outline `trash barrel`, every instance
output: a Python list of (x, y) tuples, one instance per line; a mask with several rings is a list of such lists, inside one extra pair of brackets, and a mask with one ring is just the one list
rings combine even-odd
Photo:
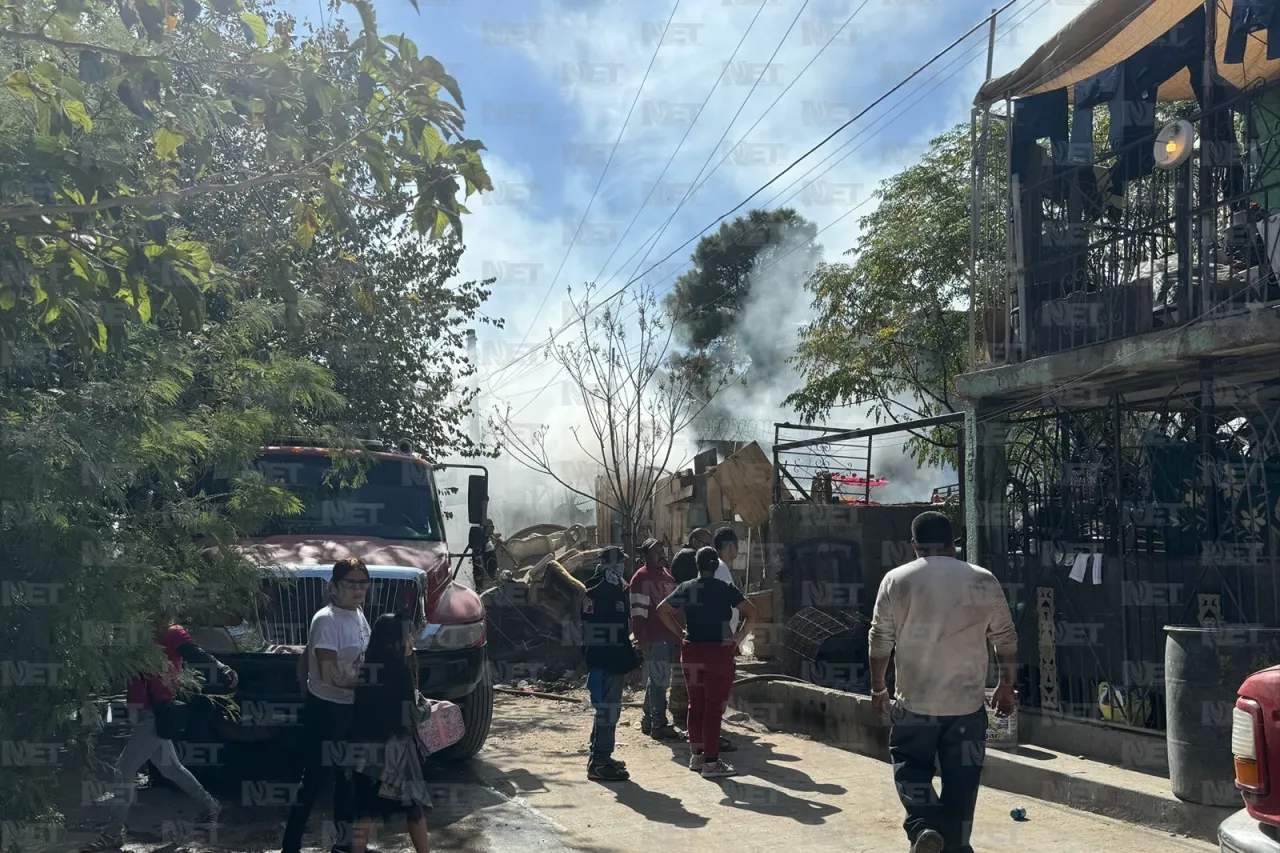
[(1239, 686), (1251, 673), (1280, 663), (1280, 629), (1225, 625), (1211, 628), (1168, 626), (1165, 657), (1166, 727), (1170, 779), (1173, 795), (1187, 802), (1216, 806), (1240, 806), (1241, 797), (1234, 785), (1234, 769), (1230, 743), (1232, 714)]

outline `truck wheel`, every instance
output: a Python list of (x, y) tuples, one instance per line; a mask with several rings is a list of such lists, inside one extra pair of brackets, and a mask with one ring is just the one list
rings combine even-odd
[(439, 757), (446, 761), (465, 761), (475, 756), (481, 749), (487, 739), (492, 720), (494, 703), (494, 693), (491, 671), (487, 659), (483, 666), (483, 675), (481, 681), (470, 694), (459, 699), (457, 703), (462, 713), (465, 732), (463, 738), (457, 743), (439, 753)]

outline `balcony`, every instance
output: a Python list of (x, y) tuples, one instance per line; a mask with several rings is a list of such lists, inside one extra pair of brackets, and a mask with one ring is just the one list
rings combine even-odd
[[(1016, 394), (1018, 386), (1108, 373), (1119, 358), (1126, 374), (1182, 369), (1218, 355), (1251, 356), (1276, 338), (1275, 309), (1280, 306), (1280, 64), (1270, 59), (1264, 33), (1250, 33), (1243, 63), (1226, 48), (1237, 35), (1230, 5), (1218, 13), (1214, 83), (1204, 85), (1206, 29), (1202, 6), (1165, 31), (1140, 32), (1142, 21), (1123, 18), (1124, 28), (1104, 16), (1118, 4), (1104, 0), (1092, 6), (1014, 72), (983, 87), (974, 116), (974, 370), (958, 383), (966, 397), (995, 390)], [(1059, 77), (1049, 82), (1037, 64), (1058, 56), (1072, 57), (1052, 65)], [(1184, 135), (1172, 139), (1160, 132), (1178, 121)]]

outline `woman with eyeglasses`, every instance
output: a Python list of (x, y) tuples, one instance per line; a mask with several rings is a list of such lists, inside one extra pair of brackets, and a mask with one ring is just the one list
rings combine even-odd
[(353, 808), (351, 780), (344, 765), (331, 759), (347, 741), (352, 722), (355, 690), (372, 630), (362, 610), (370, 582), (369, 571), (361, 559), (349, 558), (335, 562), (329, 586), (330, 603), (316, 612), (311, 621), (304, 658), (306, 669), (306, 694), (303, 712), (304, 740), (304, 769), (295, 804), (290, 811), (282, 845), (283, 853), (302, 853), (302, 839), (312, 808), (323, 791), (332, 783), (334, 790), (334, 853), (349, 853), (353, 838)]

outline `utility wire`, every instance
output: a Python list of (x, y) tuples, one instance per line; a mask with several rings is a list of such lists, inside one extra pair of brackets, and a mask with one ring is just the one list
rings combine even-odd
[[(742, 47), (768, 2), (768, 0), (762, 0), (751, 22), (739, 41), (728, 61), (708, 93), (675, 149), (672, 153), (652, 187), (614, 247), (612, 251), (602, 266), (596, 277), (596, 281), (600, 278), (630, 233), (639, 217), (647, 206), (654, 193), (661, 184), (662, 179), (670, 168), (679, 152), (683, 147), (693, 129), (709, 101), (723, 79), (729, 67), (733, 62)], [(748, 101), (759, 82), (758, 79), (747, 97)], [(809, 1), (805, 0), (806, 7)], [(773, 56), (777, 54), (776, 48)], [(738, 116), (735, 114), (734, 122)], [(630, 258), (624, 265), (630, 262)], [(739, 114), (742, 108), (739, 107)], [(723, 134), (720, 141), (723, 141)], [(746, 99), (742, 104), (745, 105)], [(781, 41), (778, 46), (781, 47)], [(726, 136), (728, 131), (726, 128)]]
[[(585, 223), (613, 161), (626, 129), (656, 61), (662, 46), (662, 40), (659, 40), (624, 121), (587, 205), (556, 272), (532, 320), (530, 320), (519, 346), (523, 346), (528, 339), (529, 332), (537, 321), (566, 264), (568, 258)], [(676, 0), (666, 25), (669, 28), (682, 0)]]
[[(707, 226), (642, 273), (626, 281), (615, 291), (601, 300), (601, 304), (606, 303), (700, 237), (720, 222), (740, 209), (762, 192), (780, 179), (842, 131), (891, 96), (990, 21), (991, 16), (987, 16), (893, 87), (798, 158), (772, 179), (760, 187), (740, 203)], [(569, 320), (545, 342), (549, 345), (572, 324)], [(1004, 5), (995, 10), (993, 14), (1006, 10), (1020, 0), (1008, 0)], [(526, 353), (499, 368), (499, 372), (527, 357)]]

